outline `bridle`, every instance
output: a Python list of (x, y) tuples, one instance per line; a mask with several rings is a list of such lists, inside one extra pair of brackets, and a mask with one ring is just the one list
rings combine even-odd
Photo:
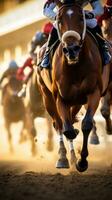
[[(86, 22), (85, 13), (83, 9), (82, 10), (84, 24), (83, 31), (81, 35), (80, 46), (81, 48), (83, 43), (83, 42), (85, 38), (86, 32)], [(56, 22), (57, 31), (60, 42), (62, 42), (62, 39), (61, 34), (59, 28), (58, 14), (57, 13)], [(60, 13), (60, 12), (63, 8), (68, 7), (74, 6), (74, 4), (66, 4), (68, 5), (65, 4), (63, 5), (59, 8), (58, 13)], [(77, 4), (77, 6), (81, 8), (81, 6)]]

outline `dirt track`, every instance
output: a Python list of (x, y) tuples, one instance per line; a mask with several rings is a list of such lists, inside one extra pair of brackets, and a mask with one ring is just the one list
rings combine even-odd
[(66, 200), (70, 199), (83, 200), (98, 200), (100, 199), (105, 200), (109, 199), (108, 200), (112, 199), (112, 171), (111, 167), (109, 167), (105, 169), (98, 168), (90, 173), (79, 174), (76, 172), (72, 172), (66, 175), (64, 175), (58, 172), (54, 174), (43, 173), (39, 173), (31, 171), (25, 172), (26, 173), (21, 173), (22, 168), (24, 168), (26, 164), (27, 163), (22, 163), (14, 162), (8, 163), (4, 162), (6, 163), (0, 163), (1, 167), (0, 168), (0, 199), (3, 200), (31, 200), (44, 200), (48, 199), (57, 200)]
[[(1, 131), (0, 138), (0, 200), (47, 200), (45, 199), (54, 200), (66, 200), (70, 199), (81, 200), (111, 200), (112, 198), (112, 140), (112, 136), (106, 136), (104, 129), (104, 121), (97, 119), (98, 120), (97, 124), (98, 132), (100, 139), (100, 146), (93, 146), (89, 145), (89, 169), (85, 173), (81, 174), (78, 173), (75, 168), (67, 170), (61, 170), (55, 169), (55, 163), (58, 157), (57, 153), (58, 149), (56, 134), (54, 134), (54, 152), (46, 152), (46, 130), (48, 129), (43, 130), (45, 127), (45, 121), (35, 121), (38, 126), (38, 138), (37, 147), (38, 153), (36, 157), (32, 158), (30, 153), (29, 142), (26, 142), (26, 144), (18, 144), (19, 134), (21, 124), (14, 125), (12, 129), (13, 141), (14, 149), (15, 153), (12, 155), (9, 154), (6, 131), (4, 127), (4, 123), (2, 119), (0, 122), (0, 127)], [(82, 137), (80, 133), (78, 137), (74, 143), (76, 151), (78, 157), (78, 149), (80, 149)], [(67, 156), (69, 159), (69, 150)], [(67, 149), (68, 151), (67, 142), (66, 144)]]

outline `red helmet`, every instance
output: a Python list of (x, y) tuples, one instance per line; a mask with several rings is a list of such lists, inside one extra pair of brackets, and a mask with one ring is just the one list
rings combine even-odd
[(106, 5), (107, 6), (111, 7), (112, 5), (112, 0), (107, 0)]
[(51, 31), (53, 27), (53, 24), (50, 22), (49, 22), (45, 24), (42, 29), (42, 32), (48, 35), (49, 35), (49, 34)]

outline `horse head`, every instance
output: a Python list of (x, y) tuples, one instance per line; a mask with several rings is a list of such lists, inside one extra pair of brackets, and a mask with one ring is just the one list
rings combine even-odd
[(11, 97), (17, 97), (18, 99), (18, 93), (22, 87), (22, 82), (21, 81), (16, 79), (16, 76), (11, 76), (9, 79), (7, 86), (7, 91)]
[(79, 56), (83, 41), (85, 36), (86, 28), (85, 16), (84, 12), (79, 4), (75, 3), (69, 4), (59, 4), (59, 11), (57, 17), (57, 28), (60, 41), (61, 41), (63, 52), (68, 62), (68, 64), (75, 64), (78, 62), (79, 58)]

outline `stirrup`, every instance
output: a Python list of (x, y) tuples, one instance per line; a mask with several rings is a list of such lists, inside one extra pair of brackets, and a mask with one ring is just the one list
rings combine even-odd
[(41, 67), (44, 68), (49, 68), (50, 64), (49, 57), (49, 55), (45, 55), (45, 57), (43, 59), (41, 63)]

